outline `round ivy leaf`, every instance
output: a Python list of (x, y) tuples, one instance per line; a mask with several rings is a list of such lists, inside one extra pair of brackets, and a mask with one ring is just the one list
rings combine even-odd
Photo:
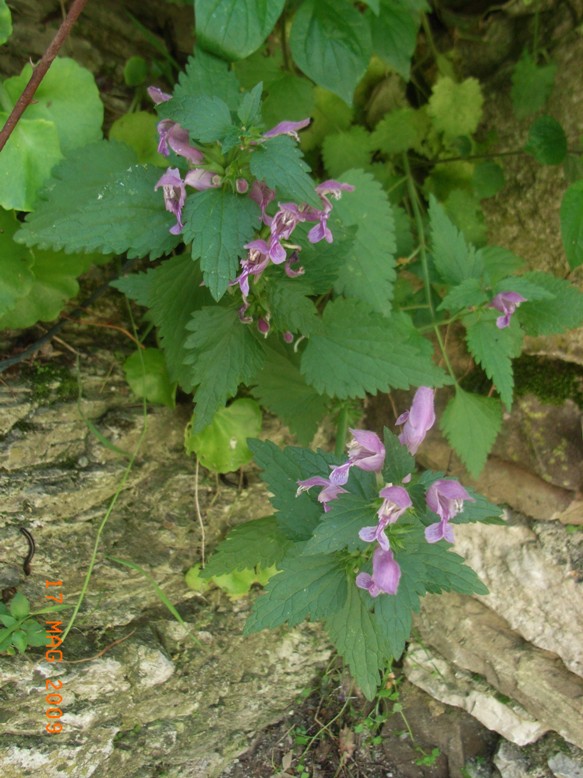
[(125, 114), (115, 121), (111, 127), (109, 135), (110, 139), (124, 143), (130, 146), (136, 153), (138, 160), (141, 164), (151, 164), (164, 168), (168, 166), (168, 160), (157, 151), (158, 138), (156, 130), (158, 120), (155, 115), (144, 111), (139, 111), (133, 113)]
[(262, 416), (259, 406), (253, 399), (237, 399), (229, 406), (218, 411), (213, 418), (212, 422), (199, 433), (192, 433), (193, 422), (186, 428), (185, 445), (187, 452), (196, 454), (201, 464), (209, 470), (219, 473), (231, 472), (251, 461), (252, 455), (246, 443), (247, 438), (257, 436), (261, 430)]
[(170, 381), (164, 356), (160, 349), (149, 348), (132, 354), (123, 365), (127, 381), (134, 393), (152, 403), (157, 403), (171, 407), (175, 407), (175, 400), (176, 384)]
[(0, 45), (5, 43), (9, 39), (12, 34), (12, 20), (10, 8), (6, 5), (6, 0), (0, 0)]
[(530, 128), (527, 142), (524, 150), (533, 155), (537, 161), (543, 164), (554, 165), (562, 163), (567, 154), (567, 139), (564, 130), (557, 120), (550, 116), (542, 116), (537, 118)]
[(144, 83), (148, 75), (148, 66), (146, 60), (140, 56), (132, 56), (126, 61), (123, 72), (124, 80), (127, 86), (134, 87), (138, 86)]

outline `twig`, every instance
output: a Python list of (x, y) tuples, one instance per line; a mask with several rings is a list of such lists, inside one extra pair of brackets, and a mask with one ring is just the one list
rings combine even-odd
[(0, 132), (0, 151), (2, 150), (25, 110), (32, 101), (33, 96), (61, 47), (84, 8), (89, 0), (74, 0), (67, 15), (49, 46), (38, 64), (33, 70), (29, 81), (14, 107), (4, 126)]
[(201, 565), (204, 569), (205, 563), (205, 529), (200, 507), (198, 490), (199, 478), (199, 461), (197, 457), (195, 468), (195, 507), (197, 516), (201, 531)]

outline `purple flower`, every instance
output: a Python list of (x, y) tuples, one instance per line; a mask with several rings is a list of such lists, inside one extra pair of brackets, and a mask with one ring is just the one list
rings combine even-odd
[(305, 480), (297, 481), (298, 487), (296, 494), (297, 497), (303, 492), (308, 490), (313, 486), (320, 486), (324, 487), (318, 496), (318, 501), (323, 503), (325, 513), (330, 510), (328, 503), (347, 491), (340, 486), (331, 482), (331, 480), (320, 476), (315, 476)]
[(270, 326), (268, 318), (260, 317), (257, 322), (257, 328), (260, 334), (262, 334), (264, 338), (267, 338), (270, 330)]
[(406, 446), (411, 455), (415, 455), (424, 438), (435, 422), (434, 403), (434, 390), (428, 387), (419, 387), (414, 396), (411, 409), (405, 412), (398, 417), (395, 424), (404, 426), (399, 438), (400, 443)]
[(427, 489), (426, 502), (431, 511), (439, 515), (440, 521), (427, 527), (425, 531), (426, 540), (431, 544), (443, 539), (453, 543), (453, 530), (449, 524), (450, 520), (463, 510), (463, 501), (475, 501), (458, 481), (452, 480), (438, 479)]
[(271, 129), (263, 134), (263, 138), (268, 139), (284, 134), (294, 138), (298, 143), (300, 139), (297, 131), (307, 127), (310, 123), (310, 118), (307, 118), (299, 121), (284, 121), (279, 123)]
[(301, 266), (296, 269), (292, 267), (299, 262), (298, 250), (295, 250), (288, 256), (285, 262), (284, 269), (286, 275), (290, 278), (294, 278), (303, 275), (305, 271), (303, 267)]
[(327, 224), (333, 206), (328, 197), (329, 194), (336, 199), (340, 199), (343, 191), (354, 191), (354, 186), (333, 180), (327, 180), (316, 187), (316, 191), (319, 195), (323, 205), (322, 210), (310, 209), (310, 220), (319, 222), (308, 232), (308, 238), (311, 243), (316, 243), (324, 239), (329, 243), (333, 243), (333, 236)]
[(496, 319), (496, 324), (499, 329), (508, 327), (510, 324), (511, 317), (521, 303), (528, 300), (516, 292), (509, 291), (507, 292), (501, 292), (493, 298), (488, 307), (494, 308), (504, 314)]
[(349, 429), (353, 437), (348, 446), (348, 454), (349, 462), (361, 469), (366, 471), (379, 472), (383, 469), (385, 455), (385, 449), (383, 444), (377, 434), (372, 431)]
[(252, 185), (249, 193), (249, 197), (260, 206), (263, 222), (266, 226), (270, 226), (273, 218), (267, 214), (266, 211), (267, 206), (272, 202), (275, 197), (275, 192), (271, 189), (262, 181), (255, 180)]
[(249, 185), (248, 181), (244, 178), (241, 177), (236, 179), (236, 189), (237, 193), (242, 194), (247, 193), (249, 189)]
[(200, 191), (206, 190), (212, 188), (217, 188), (221, 186), (221, 177), (217, 175), (198, 167), (196, 167), (188, 172), (185, 177), (185, 183), (197, 190)]
[(242, 272), (234, 280), (230, 282), (230, 286), (238, 284), (245, 301), (249, 293), (249, 276), (260, 276), (269, 263), (270, 259), (267, 253), (269, 247), (265, 241), (261, 240), (257, 240), (244, 245), (249, 251), (248, 257), (241, 261)]
[(180, 234), (183, 228), (183, 224), (181, 220), (182, 209), (184, 205), (186, 196), (185, 185), (177, 168), (168, 168), (165, 174), (160, 178), (155, 186), (155, 190), (161, 187), (163, 188), (164, 201), (166, 210), (173, 214), (176, 218), (177, 222), (174, 226), (170, 228), (170, 232), (175, 235)]
[(164, 102), (169, 101), (173, 97), (169, 94), (164, 92), (159, 88), (154, 86), (147, 87), (147, 92), (152, 101), (157, 105)]
[(157, 126), (159, 137), (158, 152), (165, 156), (169, 156), (170, 149), (180, 156), (184, 157), (190, 162), (194, 164), (199, 164), (204, 160), (204, 155), (197, 149), (190, 145), (188, 132), (177, 123), (169, 119), (163, 119)]
[(387, 525), (395, 523), (406, 510), (412, 506), (412, 501), (407, 491), (403, 487), (388, 485), (380, 491), (379, 496), (383, 498), (383, 502), (377, 513), (379, 520), (377, 525), (362, 528), (359, 532), (359, 538), (365, 542), (378, 542), (381, 548), (386, 551), (390, 547), (388, 539), (385, 532)]
[(368, 590), (371, 597), (377, 597), (380, 593), (392, 594), (396, 594), (400, 580), (401, 572), (399, 565), (395, 560), (392, 552), (378, 547), (373, 554), (372, 563), (372, 576), (364, 572), (357, 575), (355, 583), (360, 588)]

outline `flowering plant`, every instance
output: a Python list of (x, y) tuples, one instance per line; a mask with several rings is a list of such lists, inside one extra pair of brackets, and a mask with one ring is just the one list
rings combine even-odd
[(304, 619), (321, 621), (367, 698), (374, 697), (385, 663), (400, 656), (411, 631), (412, 617), (425, 593), (453, 591), (469, 594), (487, 594), (487, 589), (459, 555), (452, 551), (455, 525), (473, 521), (500, 522), (500, 510), (478, 494), (436, 471), (417, 472), (413, 455), (435, 421), (433, 389), (421, 386), (416, 393), (410, 410), (399, 418), (405, 427), (399, 439), (386, 428), (382, 439), (371, 431), (353, 430), (346, 461), (322, 452), (290, 447), (282, 451), (270, 442), (253, 441), (249, 443), (271, 494), (276, 515), (237, 526), (220, 545), (201, 575), (210, 577), (251, 567), (276, 565), (279, 570), (256, 601), (246, 626), (247, 633), (285, 623), (292, 626)]

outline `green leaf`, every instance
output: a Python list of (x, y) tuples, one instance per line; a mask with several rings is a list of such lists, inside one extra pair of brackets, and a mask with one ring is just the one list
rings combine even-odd
[(494, 294), (510, 291), (516, 292), (522, 295), (528, 301), (547, 300), (551, 300), (555, 299), (555, 295), (547, 289), (535, 283), (524, 275), (520, 276), (511, 276), (497, 281), (494, 287)]
[(502, 278), (521, 269), (525, 265), (525, 261), (509, 250), (501, 247), (488, 245), (481, 248), (478, 252), (480, 259), (484, 266), (487, 280), (491, 285), (495, 284)]
[(424, 593), (424, 587), (422, 581), (425, 569), (418, 557), (401, 553), (396, 556), (401, 569), (401, 577), (396, 595), (379, 596), (374, 604), (374, 613), (377, 630), (386, 644), (387, 658), (398, 659), (403, 652), (410, 635), (412, 626), (412, 616), (414, 612), (418, 612), (420, 606), (419, 595)]
[(179, 103), (190, 98), (199, 97), (203, 95), (220, 98), (234, 112), (237, 108), (241, 98), (238, 80), (235, 74), (229, 67), (228, 63), (197, 46), (195, 52), (195, 56), (189, 58), (185, 71), (179, 75), (178, 84), (175, 88), (173, 94), (174, 99)]
[(112, 124), (109, 134), (111, 140), (127, 144), (134, 150), (138, 160), (141, 164), (151, 164), (160, 167), (168, 167), (168, 159), (157, 151), (157, 137), (156, 128), (158, 121), (155, 115), (144, 111), (139, 111), (123, 115)]
[(161, 174), (157, 168), (135, 165), (135, 156), (130, 147), (112, 142), (100, 141), (87, 147), (76, 150), (56, 168), (33, 213), (29, 215), (17, 237), (18, 242), (43, 248), (64, 249), (69, 252), (81, 251), (122, 254), (127, 251), (129, 258), (149, 255), (153, 259), (171, 251), (181, 239), (168, 232), (176, 219), (165, 211), (162, 192), (153, 190)]
[(359, 538), (358, 534), (362, 527), (376, 525), (378, 521), (375, 511), (375, 506), (361, 496), (348, 493), (339, 495), (330, 505), (330, 511), (326, 513), (307, 544), (304, 553), (305, 555), (320, 554), (328, 554), (345, 548), (350, 552), (367, 548), (366, 543)]
[(386, 483), (399, 484), (407, 476), (415, 472), (415, 459), (408, 451), (406, 447), (400, 443), (398, 437), (386, 428), (384, 428), (384, 443), (386, 455), (383, 471), (383, 477)]
[(273, 81), (266, 87), (267, 95), (263, 103), (262, 111), (266, 127), (272, 127), (285, 120), (292, 121), (300, 121), (312, 115), (314, 110), (314, 85), (307, 79), (296, 75), (286, 74)]
[(352, 169), (341, 177), (341, 181), (352, 184), (356, 189), (352, 192), (344, 192), (342, 198), (335, 204), (333, 213), (344, 225), (356, 227), (356, 237), (348, 254), (340, 269), (335, 289), (348, 297), (355, 298), (364, 302), (375, 312), (385, 314), (389, 311), (393, 293), (393, 283), (396, 277), (394, 253), (396, 249), (394, 223), (391, 206), (386, 195), (381, 186), (370, 174)]
[(250, 384), (263, 365), (264, 355), (263, 347), (253, 335), (249, 327), (241, 323), (237, 310), (218, 307), (206, 307), (194, 313), (187, 329), (193, 333), (185, 341), (185, 347), (188, 353), (185, 362), (191, 366), (190, 372), (192, 385), (198, 386), (195, 397), (196, 405), (196, 415), (193, 429), (195, 433), (205, 428), (212, 420), (217, 410), (226, 404), (227, 399), (235, 394), (240, 383)]
[(402, 336), (389, 319), (381, 319), (358, 301), (338, 299), (326, 305), (320, 331), (312, 335), (302, 357), (301, 370), (308, 382), (320, 392), (343, 399), (350, 397), (362, 397), (368, 392), (387, 391), (389, 386), (396, 388), (407, 388), (411, 385), (442, 385), (447, 382), (447, 378), (441, 369), (436, 367), (428, 356), (420, 353), (415, 345), (402, 342)]
[(583, 181), (578, 181), (569, 187), (563, 196), (560, 209), (561, 235), (569, 267), (573, 269), (583, 264)]
[(504, 172), (501, 166), (490, 160), (475, 165), (472, 181), (472, 185), (476, 194), (480, 199), (484, 199), (492, 197), (504, 188), (505, 182)]
[(297, 438), (299, 443), (307, 446), (313, 438), (323, 417), (326, 413), (328, 398), (318, 393), (311, 387), (307, 385), (292, 354), (285, 354), (267, 347), (264, 367), (257, 376), (253, 393), (267, 409), (280, 418)]
[(373, 48), (375, 52), (401, 75), (405, 80), (409, 80), (411, 59), (415, 51), (420, 20), (420, 14), (414, 10), (407, 8), (407, 4), (397, 0), (381, 0), (381, 7), (378, 19), (371, 15), (369, 19), (371, 27)]
[[(73, 150), (98, 140), (102, 137), (101, 126), (103, 122), (104, 109), (94, 77), (90, 71), (69, 58), (55, 58), (34, 95), (34, 101), (27, 107), (23, 116), (28, 120), (43, 120), (54, 123), (57, 130), (61, 151), (66, 155)], [(26, 64), (19, 76), (7, 79), (4, 83), (4, 88), (15, 104), (30, 79), (33, 69), (32, 64)]]
[(314, 475), (329, 476), (330, 466), (340, 464), (339, 458), (320, 452), (316, 453), (307, 449), (287, 447), (282, 451), (271, 442), (252, 440), (247, 441), (257, 464), (264, 471), (262, 477), (268, 488), (272, 505), (276, 509), (278, 525), (282, 527), (288, 537), (295, 540), (308, 540), (323, 516), (322, 505), (317, 502), (316, 494), (305, 492), (296, 497), (298, 487), (297, 480), (304, 480)]
[(347, 588), (347, 595), (342, 608), (337, 610), (326, 619), (326, 628), (334, 645), (348, 665), (353, 677), (367, 699), (371, 700), (375, 697), (380, 681), (380, 671), (389, 657), (386, 651), (386, 643), (380, 635), (376, 620), (370, 610), (371, 599), (367, 593), (361, 590), (351, 581)]
[(483, 212), (479, 199), (476, 195), (458, 187), (449, 193), (444, 203), (448, 216), (456, 227), (461, 231), (468, 242), (477, 246), (483, 246), (487, 241), (487, 230)]
[(318, 147), (329, 134), (348, 129), (352, 122), (353, 111), (341, 98), (329, 91), (317, 86), (314, 89), (314, 97), (315, 103), (312, 115), (312, 125), (302, 132), (301, 143), (303, 151), (309, 151)]
[(542, 164), (555, 165), (563, 162), (567, 154), (567, 139), (563, 128), (556, 119), (550, 116), (541, 116), (534, 121), (529, 130), (528, 138), (524, 150), (534, 156), (536, 160)]
[(501, 402), (494, 398), (484, 397), (466, 392), (458, 387), (455, 395), (448, 404), (440, 420), (440, 427), (472, 476), (477, 477), (484, 465), (502, 424), (502, 411)]
[(346, 171), (352, 168), (364, 168), (370, 163), (371, 153), (371, 139), (370, 134), (364, 127), (356, 126), (346, 131), (329, 135), (324, 140), (322, 151), (325, 166), (328, 174), (331, 178), (336, 179)]
[(497, 523), (502, 521), (503, 509), (499, 506), (491, 503), (482, 495), (476, 492), (467, 486), (466, 488), (469, 494), (474, 498), (473, 502), (464, 500), (462, 512), (455, 516), (453, 523), (466, 523), (480, 521), (488, 523)]
[(484, 595), (488, 594), (488, 589), (481, 581), (475, 572), (465, 564), (462, 557), (450, 550), (450, 545), (443, 541), (435, 544), (423, 543), (416, 551), (422, 560), (425, 568), (425, 581), (428, 591), (435, 593), (443, 591), (452, 591), (469, 595), (473, 594)]
[(34, 275), (32, 268), (34, 261), (30, 252), (14, 242), (13, 237), (19, 225), (13, 213), (6, 211), (0, 211), (0, 317), (15, 306), (16, 302), (30, 291), (34, 280)]
[(483, 98), (479, 81), (471, 76), (460, 83), (455, 83), (449, 76), (439, 77), (433, 88), (428, 107), (428, 114), (432, 119), (435, 129), (441, 132), (449, 139), (472, 134), (476, 131), (482, 116)]
[[(353, 246), (357, 231), (357, 226), (347, 227), (335, 217), (333, 213), (328, 223), (334, 238), (331, 245), (324, 241), (314, 244), (310, 243), (307, 238), (303, 241), (297, 240), (302, 244), (301, 259), (301, 265), (305, 271), (302, 281), (309, 287), (313, 295), (328, 294), (339, 276), (340, 269), (353, 253)], [(300, 224), (296, 229), (294, 236), (301, 234), (304, 226)], [(308, 230), (304, 229), (306, 236)]]
[(124, 372), (129, 385), (135, 395), (153, 403), (161, 404), (171, 408), (175, 407), (176, 384), (170, 380), (163, 352), (155, 348), (149, 348), (142, 351), (133, 353), (124, 363)]
[(483, 271), (483, 265), (480, 254), (476, 252), (473, 246), (467, 244), (463, 235), (450, 220), (442, 207), (432, 195), (429, 210), (432, 240), (432, 256), (437, 271), (445, 283), (458, 284), (470, 278), (481, 278)]
[(327, 555), (301, 556), (302, 544), (295, 544), (293, 548), (280, 563), (282, 571), (272, 578), (266, 588), (265, 593), (256, 600), (243, 632), (249, 634), (262, 629), (275, 627), (287, 622), (290, 627), (309, 617), (312, 621), (328, 617), (343, 607), (347, 596), (348, 587), (344, 566), (336, 556)]
[(9, 606), (10, 613), (15, 619), (20, 620), (25, 619), (30, 612), (30, 605), (28, 599), (20, 592), (16, 592), (16, 593), (11, 600)]
[(264, 180), (269, 187), (277, 191), (280, 198), (293, 200), (299, 203), (304, 202), (317, 207), (321, 207), (321, 202), (315, 191), (315, 185), (308, 173), (310, 169), (303, 160), (301, 152), (296, 143), (288, 136), (277, 136), (271, 138), (255, 148), (250, 160), (250, 168), (252, 173), (257, 179)]
[(452, 288), (439, 306), (437, 310), (447, 310), (452, 313), (456, 313), (464, 309), (482, 305), (488, 300), (488, 296), (483, 290), (481, 281), (477, 278), (469, 278)]
[(557, 69), (557, 64), (553, 63), (538, 66), (528, 51), (524, 50), (513, 71), (511, 78), (512, 84), (511, 95), (513, 110), (518, 119), (522, 119), (538, 111), (543, 108), (552, 91)]
[(149, 74), (148, 64), (144, 58), (135, 54), (129, 58), (125, 63), (123, 71), (124, 82), (127, 86), (134, 87), (139, 86), (145, 82)]
[(184, 230), (182, 235), (186, 241), (192, 241), (192, 259), (200, 258), (204, 280), (214, 299), (219, 300), (227, 289), (230, 281), (237, 275), (239, 258), (246, 252), (244, 245), (252, 239), (259, 224), (260, 211), (258, 205), (248, 197), (244, 197), (225, 189), (211, 189), (190, 195), (187, 199), (183, 213)]
[(285, 555), (290, 545), (290, 541), (282, 532), (273, 516), (248, 521), (231, 529), (225, 539), (221, 541), (209, 560), (202, 574), (203, 579), (245, 569), (254, 569), (258, 566), (265, 568), (278, 564)]
[(230, 473), (251, 462), (252, 454), (247, 445), (247, 439), (258, 435), (261, 431), (262, 421), (261, 410), (255, 401), (249, 398), (235, 399), (228, 407), (219, 409), (208, 426), (198, 433), (193, 433), (192, 426), (197, 415), (195, 410), (192, 421), (185, 433), (185, 446), (188, 453), (194, 453), (205, 468), (217, 473)]
[(407, 107), (393, 110), (386, 114), (376, 126), (369, 141), (372, 148), (377, 149), (388, 155), (400, 154), (411, 149), (421, 153), (422, 149), (422, 143), (429, 129), (429, 123), (427, 114), (424, 110)]
[(28, 645), (27, 636), (26, 632), (23, 630), (16, 630), (12, 635), (12, 643), (17, 649), (20, 653), (24, 653)]
[(547, 273), (541, 272), (530, 272), (521, 277), (548, 291), (556, 299), (530, 301), (522, 303), (515, 314), (524, 328), (527, 334), (536, 336), (557, 334), (580, 326), (583, 322), (583, 293), (567, 281)]
[(4, 44), (12, 35), (12, 20), (10, 8), (6, 5), (6, 0), (0, 0), (0, 45)]
[(216, 96), (201, 95), (197, 96), (175, 97), (171, 100), (161, 104), (158, 108), (159, 116), (168, 117), (179, 123), (183, 128), (187, 130), (192, 138), (203, 143), (211, 143), (218, 140), (222, 140), (233, 126), (230, 110), (226, 103)]
[(369, 25), (363, 15), (346, 0), (304, 0), (295, 15), (290, 36), (290, 45), (294, 61), (305, 74), (319, 85), (328, 89), (341, 97), (347, 104), (351, 106), (354, 90), (358, 82), (365, 73), (372, 51), (372, 46)]
[(264, 83), (260, 82), (251, 90), (245, 93), (237, 110), (237, 114), (243, 126), (247, 127), (261, 122), (261, 100)]
[(316, 307), (307, 295), (312, 291), (298, 279), (290, 279), (279, 275), (271, 279), (265, 290), (266, 294), (266, 309), (271, 312), (271, 322), (278, 332), (283, 332), (287, 330), (308, 336), (316, 329), (319, 323)]
[[(233, 70), (243, 89), (250, 89), (260, 82), (263, 82), (264, 88), (268, 93), (272, 84), (282, 77), (283, 58), (280, 48), (271, 49), (268, 44), (245, 59), (233, 63)], [(263, 116), (266, 117), (264, 100), (263, 109)], [(282, 120), (277, 118), (274, 124)]]
[(195, 0), (196, 37), (198, 41), (204, 48), (229, 60), (243, 59), (259, 48), (272, 30), (284, 7), (285, 0)]
[[(43, 119), (26, 119), (22, 118), (18, 123), (2, 151), (0, 158), (0, 206), (7, 210), (31, 211), (34, 207), (39, 190), (49, 177), (53, 167), (62, 158), (57, 131), (54, 123)], [(4, 125), (8, 117), (7, 113), (0, 112), (0, 123)]]
[(467, 331), (466, 338), (469, 351), (493, 382), (506, 408), (510, 410), (512, 404), (514, 383), (511, 359), (517, 355), (517, 343), (522, 344), (522, 334), (515, 321), (511, 321), (511, 326), (500, 330), (495, 323), (496, 313), (492, 311), (486, 313), (472, 322), (466, 324)]

